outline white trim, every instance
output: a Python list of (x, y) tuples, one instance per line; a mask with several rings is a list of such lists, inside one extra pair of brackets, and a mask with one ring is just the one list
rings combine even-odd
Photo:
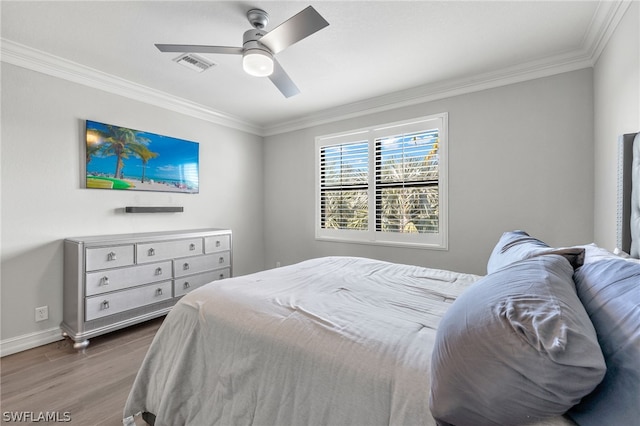
[(566, 58), (555, 57), (563, 63), (550, 64), (547, 60), (490, 73), (475, 76), (471, 79), (467, 78), (454, 80), (421, 86), (377, 97), (315, 113), (299, 119), (278, 123), (263, 128), (263, 136), (270, 136), (344, 120), (415, 105), (517, 83), (591, 67), (593, 65), (590, 59), (582, 55), (578, 57)]
[(211, 109), (206, 106), (153, 89), (53, 55), (29, 47), (6, 39), (0, 38), (1, 46), (0, 55), (2, 62), (7, 63), (111, 93), (211, 122), (261, 136), (262, 132), (261, 127), (234, 116)]
[(597, 62), (608, 41), (632, 3), (632, 0), (624, 0), (620, 1), (615, 1), (599, 2), (598, 7), (582, 45), (589, 49), (592, 66)]
[(50, 329), (22, 335), (0, 341), (0, 357), (2, 357), (30, 349), (57, 341), (62, 340), (63, 338), (61, 329), (58, 326)]

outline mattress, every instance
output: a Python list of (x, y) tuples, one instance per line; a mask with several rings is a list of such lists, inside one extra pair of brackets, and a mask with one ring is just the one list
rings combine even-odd
[[(199, 425), (435, 425), (429, 409), (431, 350), (440, 318), (458, 296), (480, 276), (351, 257), (328, 257), (306, 261), (298, 264), (212, 283), (189, 293), (174, 307), (159, 330), (139, 371), (124, 410), (125, 424), (133, 424), (133, 416), (151, 412), (156, 425), (194, 424)], [(569, 425), (573, 423), (564, 418), (555, 418), (538, 425)]]

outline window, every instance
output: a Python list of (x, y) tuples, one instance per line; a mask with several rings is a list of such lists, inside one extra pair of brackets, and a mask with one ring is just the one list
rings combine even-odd
[(447, 249), (447, 207), (446, 170), (447, 118), (447, 113), (417, 119), (384, 125), (341, 134), (316, 137), (317, 172), (316, 219), (316, 239), (381, 244), (411, 245)]

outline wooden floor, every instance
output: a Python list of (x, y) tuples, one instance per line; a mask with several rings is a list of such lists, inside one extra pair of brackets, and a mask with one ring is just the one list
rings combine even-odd
[[(153, 337), (164, 319), (160, 318), (89, 340), (91, 345), (83, 352), (75, 351), (68, 339), (0, 358), (1, 379), (0, 383), (2, 423), (8, 421), (7, 415), (22, 415), (26, 412), (33, 413), (28, 415), (38, 416), (42, 413), (55, 413), (60, 420), (70, 417), (71, 421), (63, 423), (37, 421), (35, 425), (52, 424), (94, 425), (109, 426), (122, 425), (122, 415), (125, 402), (139, 368)], [(15, 422), (22, 425), (30, 422)]]

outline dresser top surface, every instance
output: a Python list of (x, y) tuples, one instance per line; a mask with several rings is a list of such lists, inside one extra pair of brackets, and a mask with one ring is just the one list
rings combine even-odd
[(206, 228), (204, 229), (195, 229), (138, 233), (98, 235), (81, 237), (66, 238), (65, 242), (89, 244), (97, 243), (102, 244), (108, 243), (109, 244), (137, 242), (140, 241), (156, 241), (197, 237), (215, 236), (216, 235), (231, 234), (231, 229), (215, 228)]

